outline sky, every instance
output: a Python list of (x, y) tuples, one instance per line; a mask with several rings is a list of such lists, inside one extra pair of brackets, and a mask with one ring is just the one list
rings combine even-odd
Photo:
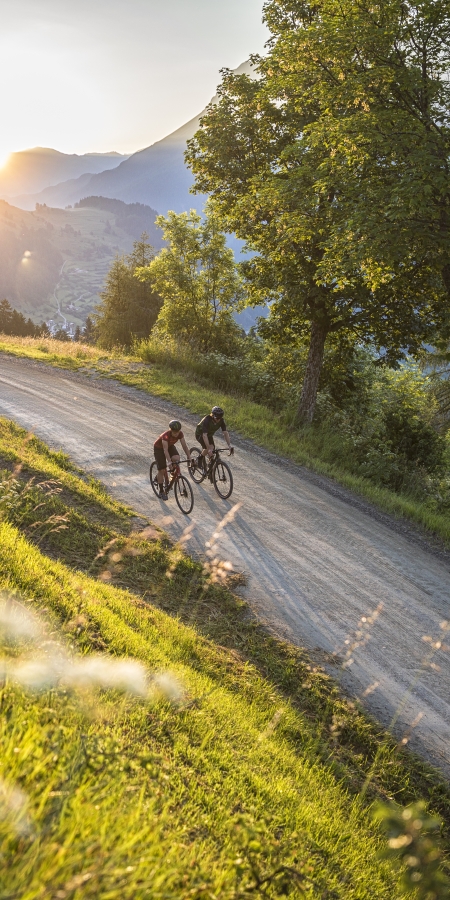
[(267, 32), (262, 22), (263, 0), (0, 0), (1, 27), (0, 38), (0, 166), (4, 163), (9, 153), (37, 146), (50, 147), (68, 153), (104, 152), (114, 150), (124, 153), (134, 152), (159, 140), (200, 112), (215, 93), (221, 67), (235, 68), (247, 59), (250, 53), (264, 51)]

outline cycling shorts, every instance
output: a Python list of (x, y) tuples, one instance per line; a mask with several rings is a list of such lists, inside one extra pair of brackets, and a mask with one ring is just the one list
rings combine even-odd
[[(203, 449), (206, 449), (206, 444), (204, 440), (204, 436), (202, 433), (197, 439), (201, 445)], [(212, 436), (208, 436), (209, 444), (210, 447), (215, 448), (215, 445), (214, 440)]]
[[(159, 471), (165, 470), (167, 467), (167, 462), (165, 454), (163, 448), (154, 447), (154, 455), (157, 465)], [(173, 445), (168, 447), (168, 451), (171, 459), (175, 456), (179, 456), (179, 452), (175, 445)]]

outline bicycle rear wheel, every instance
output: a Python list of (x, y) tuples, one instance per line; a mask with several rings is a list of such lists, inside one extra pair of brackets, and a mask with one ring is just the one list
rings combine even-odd
[(196, 447), (191, 447), (190, 452), (191, 456), (196, 463), (195, 467), (189, 467), (189, 472), (190, 476), (195, 483), (200, 484), (204, 479), (206, 474), (204, 470), (203, 465), (204, 458), (202, 455), (200, 450)]
[(177, 504), (182, 513), (188, 516), (192, 510), (194, 503), (194, 498), (191, 486), (188, 480), (185, 476), (180, 475), (175, 482), (174, 491)]
[(225, 500), (229, 498), (233, 490), (233, 476), (230, 468), (226, 463), (219, 459), (215, 464), (213, 470), (213, 481), (215, 489), (221, 498)]
[(153, 461), (150, 467), (149, 476), (151, 485), (155, 494), (159, 497), (160, 490), (159, 485), (157, 478), (157, 471), (158, 473), (156, 461)]

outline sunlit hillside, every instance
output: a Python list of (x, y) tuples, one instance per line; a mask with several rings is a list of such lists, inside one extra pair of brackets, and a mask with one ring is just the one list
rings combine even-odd
[(0, 299), (6, 298), (16, 308), (37, 322), (52, 319), (60, 326), (66, 322), (81, 326), (94, 309), (107, 272), (115, 255), (130, 252), (134, 240), (146, 229), (152, 242), (156, 247), (161, 247), (161, 236), (154, 223), (157, 212), (142, 206), (142, 216), (126, 216), (122, 210), (105, 210), (96, 208), (52, 209), (41, 205), (35, 212), (24, 212), (0, 200)]

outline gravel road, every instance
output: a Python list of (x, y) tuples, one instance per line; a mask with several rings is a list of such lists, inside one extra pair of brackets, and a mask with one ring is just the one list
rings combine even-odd
[[(334, 484), (268, 454), (253, 450), (249, 442), (235, 439), (236, 453), (231, 461), (236, 485), (230, 501), (221, 501), (210, 484), (194, 486), (195, 504), (191, 517), (182, 517), (171, 494), (167, 504), (154, 497), (147, 478), (154, 438), (167, 428), (168, 419), (180, 411), (164, 401), (116, 383), (47, 367), (41, 364), (0, 355), (0, 414), (13, 419), (45, 440), (50, 446), (64, 449), (76, 463), (101, 480), (111, 493), (164, 528), (177, 540), (188, 525), (192, 525), (188, 549), (204, 555), (205, 545), (223, 517), (237, 503), (242, 504), (218, 539), (220, 555), (249, 577), (245, 595), (254, 612), (276, 634), (307, 647), (314, 660), (330, 672), (387, 727), (395, 716), (394, 733), (400, 738), (407, 736), (411, 747), (450, 776), (450, 653), (435, 650), (431, 666), (423, 664), (432, 647), (422, 639), (427, 636), (437, 640), (443, 637), (442, 623), (450, 618), (449, 587), (450, 562), (447, 555), (436, 551), (406, 526), (398, 525)], [(193, 416), (181, 413), (188, 444), (194, 442)], [(358, 631), (360, 636), (347, 668), (341, 667)], [(360, 623), (382, 605), (375, 620)]]

